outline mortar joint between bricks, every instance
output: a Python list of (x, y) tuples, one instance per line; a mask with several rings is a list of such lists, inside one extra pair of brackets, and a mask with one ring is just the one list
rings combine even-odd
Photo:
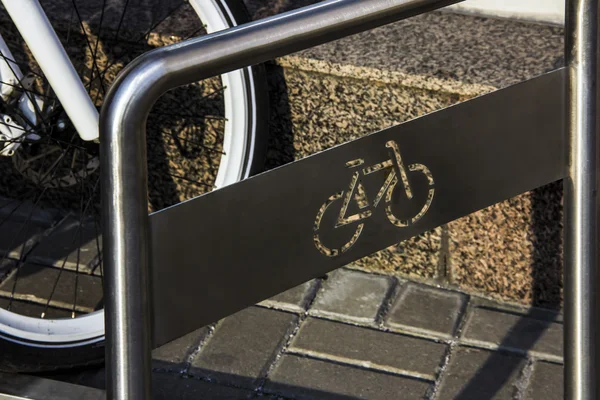
[(389, 374), (426, 382), (431, 383), (434, 381), (434, 377), (430, 375), (388, 366), (368, 361), (360, 360), (314, 351), (303, 349), (293, 348), (288, 351), (288, 354), (298, 355), (302, 357), (334, 363), (339, 365), (348, 366), (360, 369)]
[(376, 315), (374, 321), (376, 326), (380, 328), (384, 328), (385, 321), (388, 314), (401, 289), (403, 283), (398, 278), (394, 277), (389, 277), (391, 283), (388, 288)]
[(458, 344), (464, 347), (492, 351), (512, 355), (516, 355), (525, 358), (534, 357), (542, 361), (557, 364), (563, 364), (564, 360), (561, 356), (555, 356), (550, 354), (546, 354), (522, 348), (502, 345), (498, 344), (475, 340), (459, 339)]
[(257, 381), (257, 385), (253, 392), (259, 394), (264, 394), (264, 386), (268, 378), (275, 368), (281, 357), (286, 353), (293, 339), (300, 329), (301, 326), (308, 317), (308, 311), (314, 302), (322, 286), (322, 279), (315, 279), (313, 287), (309, 289), (309, 293), (307, 293), (303, 306), (304, 306), (304, 311), (297, 314), (298, 316), (297, 322), (290, 328), (286, 334), (286, 339), (275, 354), (270, 363), (267, 364)]
[[(239, 389), (247, 391), (250, 390), (244, 386), (231, 383), (227, 381), (223, 381), (215, 379), (209, 377), (199, 376), (187, 374), (179, 374), (180, 378), (186, 379), (209, 383), (216, 385), (235, 389)], [(157, 372), (161, 371), (154, 371)]]
[(208, 326), (208, 332), (204, 335), (200, 337), (194, 346), (190, 346), (190, 352), (186, 355), (184, 365), (181, 371), (180, 375), (190, 376), (189, 371), (193, 362), (195, 358), (210, 339), (214, 335), (218, 322)]
[(455, 340), (449, 343), (443, 358), (439, 366), (437, 371), (437, 375), (435, 379), (434, 384), (426, 396), (426, 400), (436, 400), (440, 389), (441, 383), (445, 375), (444, 375), (458, 346), (459, 346)]
[(453, 356), (456, 350), (460, 345), (460, 338), (467, 320), (467, 316), (469, 308), (469, 304), (471, 303), (471, 296), (467, 295), (466, 299), (459, 313), (455, 326), (453, 338), (446, 343), (448, 343), (448, 347), (440, 365), (438, 371), (433, 387), (430, 392), (426, 400), (436, 400), (439, 393), (440, 386)]
[(470, 315), (470, 311), (471, 307), (470, 306), (472, 302), (472, 298), (469, 294), (465, 294), (466, 298), (459, 312), (457, 319), (453, 336), (455, 340), (459, 341), (463, 334), (464, 329)]
[(526, 363), (521, 372), (515, 384), (515, 393), (514, 400), (524, 400), (526, 395), (527, 390), (530, 384), (533, 373), (534, 367), (534, 358), (528, 358)]

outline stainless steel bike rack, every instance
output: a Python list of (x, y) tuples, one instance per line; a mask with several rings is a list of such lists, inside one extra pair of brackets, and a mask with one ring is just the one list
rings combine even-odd
[[(101, 151), (103, 170), (103, 224), (108, 378), (108, 399), (143, 399), (151, 397), (150, 358), (151, 348), (394, 243), (549, 182), (564, 179), (566, 200), (565, 313), (565, 399), (597, 399), (596, 383), (598, 342), (596, 296), (598, 289), (597, 264), (597, 90), (598, 0), (568, 0), (566, 67), (531, 80), (382, 131), (216, 191), (152, 215), (147, 215), (146, 117), (157, 98), (168, 89), (290, 53), (451, 4), (460, 0), (330, 0), (308, 7), (147, 53), (128, 66), (111, 89), (101, 114)], [(424, 178), (410, 182), (415, 198), (427, 204), (415, 218), (403, 221), (383, 212), (375, 213), (348, 244), (328, 253), (321, 241), (320, 222), (331, 194), (345, 190), (352, 159), (374, 164), (389, 157), (390, 146), (410, 164), (407, 170), (422, 173)], [(210, 251), (211, 270), (203, 270), (193, 259), (199, 236)], [(407, 171), (398, 158), (394, 178)], [(189, 304), (214, 304), (210, 309), (196, 310)], [(297, 196), (299, 186), (311, 196)], [(252, 233), (260, 225), (260, 236)]]

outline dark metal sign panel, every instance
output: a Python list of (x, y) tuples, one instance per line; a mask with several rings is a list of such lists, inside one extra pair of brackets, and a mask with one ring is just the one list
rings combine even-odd
[(567, 176), (564, 92), (566, 72), (562, 69), (534, 79), (475, 99), (359, 139), (157, 213), (151, 216), (154, 342), (159, 345), (357, 259), (518, 194)]

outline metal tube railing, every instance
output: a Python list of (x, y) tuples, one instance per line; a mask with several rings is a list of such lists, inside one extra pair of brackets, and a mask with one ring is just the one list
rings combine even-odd
[[(329, 0), (315, 5), (148, 53), (130, 64), (119, 77), (107, 97), (101, 116), (101, 154), (103, 166), (103, 216), (108, 378), (108, 397), (116, 399), (140, 399), (150, 397), (150, 311), (148, 291), (148, 257), (147, 178), (145, 124), (150, 109), (159, 96), (169, 89), (320, 44), (460, 1), (415, 0)], [(568, 93), (570, 118), (570, 178), (565, 180), (565, 248), (565, 397), (569, 399), (592, 399), (597, 397), (596, 372), (596, 342), (599, 338), (596, 328), (597, 262), (597, 133), (596, 104), (598, 0), (568, 0), (566, 54), (569, 68)]]
[(578, 400), (598, 398), (596, 378), (598, 372), (596, 351), (600, 347), (596, 345), (600, 338), (596, 327), (598, 322), (596, 300), (598, 293), (598, 256), (597, 171), (598, 151), (597, 90), (598, 66), (597, 61), (598, 39), (598, 0), (567, 0), (567, 6), (565, 54), (569, 70), (568, 89), (568, 119), (570, 138), (570, 177), (564, 181), (565, 195), (565, 279), (564, 285), (565, 319), (564, 341), (565, 377), (565, 398)]
[(104, 264), (106, 326), (107, 394), (107, 398), (133, 400), (150, 398), (150, 349), (149, 258), (147, 201), (146, 118), (157, 98), (169, 89), (297, 51), (461, 1), (457, 0), (329, 0), (314, 5), (207, 36), (149, 52), (127, 66), (115, 82), (104, 103), (100, 124), (101, 140)]

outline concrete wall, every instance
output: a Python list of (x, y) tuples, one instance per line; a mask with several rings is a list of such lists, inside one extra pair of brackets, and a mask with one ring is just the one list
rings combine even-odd
[(564, 25), (564, 20), (565, 0), (467, 0), (462, 3), (449, 7), (451, 9), (458, 12), (504, 18), (519, 19), (560, 25)]

